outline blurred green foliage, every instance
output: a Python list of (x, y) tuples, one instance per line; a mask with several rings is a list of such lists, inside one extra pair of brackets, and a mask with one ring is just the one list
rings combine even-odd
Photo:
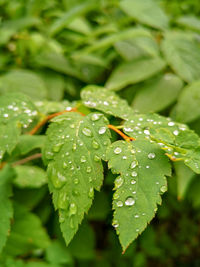
[[(198, 0), (150, 0), (146, 1), (110, 0), (0, 0), (0, 94), (10, 91), (25, 93), (33, 99), (38, 107), (55, 112), (68, 104), (65, 100), (74, 101), (79, 99), (81, 88), (88, 84), (104, 85), (110, 90), (116, 90), (120, 96), (128, 101), (134, 109), (143, 113), (150, 112), (157, 112), (181, 122), (185, 122), (199, 134), (200, 130), (200, 58), (200, 5)], [(109, 266), (131, 266), (135, 267), (152, 266), (200, 266), (200, 233), (199, 229), (200, 219), (200, 181), (198, 176), (180, 164), (175, 164), (173, 175), (169, 180), (169, 190), (164, 196), (163, 203), (152, 223), (140, 237), (130, 246), (123, 256), (114, 230), (111, 226), (112, 216), (111, 204), (114, 175), (105, 169), (105, 181), (101, 192), (95, 194), (95, 199), (92, 207), (71, 244), (66, 248), (58, 224), (58, 216), (54, 213), (44, 176), (41, 185), (33, 177), (45, 167), (40, 160), (33, 161), (38, 168), (29, 166), (35, 170), (30, 178), (30, 183), (27, 187), (23, 176), (29, 170), (21, 168), (16, 170), (20, 175), (14, 180), (13, 198), (16, 204), (14, 208), (14, 220), (9, 237), (0, 259), (0, 266), (10, 267)], [(39, 152), (44, 140), (35, 140), (30, 149), (29, 140), (22, 140), (24, 147), (18, 145), (12, 155), (13, 159), (20, 159), (22, 155), (29, 155), (31, 151)], [(8, 168), (9, 177), (14, 176)]]

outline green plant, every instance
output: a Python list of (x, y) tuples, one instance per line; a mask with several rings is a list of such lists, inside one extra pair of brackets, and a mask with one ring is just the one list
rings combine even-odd
[[(199, 104), (200, 46), (199, 42), (200, 22), (199, 18), (191, 13), (194, 8), (197, 16), (199, 11), (197, 1), (185, 1), (181, 5), (176, 1), (158, 1), (154, 0), (90, 1), (73, 0), (29, 1), (1, 0), (0, 5), (0, 15), (2, 19), (0, 30), (0, 194), (0, 264), (7, 267), (14, 266), (74, 266), (74, 258), (79, 266), (91, 263), (95, 266), (104, 264), (118, 266), (151, 266), (155, 261), (158, 266), (168, 265), (194, 263), (199, 252), (198, 247), (199, 234), (198, 230), (200, 201), (199, 194), (200, 154), (199, 127), (200, 113)], [(164, 202), (160, 208), (162, 195), (167, 191), (169, 182), (169, 192), (163, 196)], [(175, 220), (173, 215), (176, 211), (181, 220)], [(121, 244), (123, 256), (119, 255), (121, 251), (118, 243)], [(180, 229), (180, 235), (176, 234), (176, 229)], [(116, 241), (115, 230), (120, 242)], [(191, 227), (190, 234), (186, 228)], [(155, 227), (157, 219), (160, 223)], [(165, 254), (170, 255), (168, 260)], [(147, 227), (155, 216), (153, 222)]]

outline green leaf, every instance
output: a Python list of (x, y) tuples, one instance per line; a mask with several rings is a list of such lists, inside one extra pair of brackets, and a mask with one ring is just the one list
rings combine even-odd
[(123, 63), (116, 68), (111, 74), (107, 81), (105, 86), (109, 89), (112, 90), (120, 90), (129, 85), (132, 84), (143, 81), (148, 78), (152, 76), (160, 71), (165, 68), (166, 64), (161, 58), (157, 57), (153, 58), (143, 58), (125, 63)]
[(160, 194), (164, 193), (167, 189), (167, 184), (165, 176), (171, 174), (171, 170), (169, 162), (167, 158), (157, 144), (152, 144), (145, 140), (140, 140), (131, 142), (119, 141), (114, 143), (108, 148), (107, 153), (108, 165), (114, 173), (120, 174), (115, 181), (115, 189), (116, 191), (113, 196), (113, 206), (114, 212), (113, 225), (116, 229), (119, 235), (119, 239), (124, 252), (132, 241), (136, 239), (138, 235), (142, 233), (154, 216), (157, 209), (157, 204), (161, 204), (161, 199)]
[(174, 102), (177, 98), (183, 86), (183, 83), (181, 79), (175, 75), (170, 73), (168, 73), (161, 76), (157, 77), (153, 79), (150, 82), (149, 80), (143, 85), (138, 88), (138, 92), (137, 92), (132, 104), (133, 108), (138, 111), (143, 113), (160, 111), (164, 109)]
[(156, 42), (150, 34), (148, 35), (150, 36), (137, 36), (133, 38), (130, 38), (130, 36), (125, 40), (119, 41), (114, 44), (114, 46), (116, 50), (125, 60), (130, 61), (137, 58), (147, 56), (154, 56), (154, 57), (159, 55), (159, 50), (158, 46)]
[(42, 149), (45, 141), (46, 140), (46, 136), (42, 135), (21, 135), (19, 138), (18, 143), (15, 149), (19, 154), (24, 155), (35, 149)]
[(12, 168), (11, 169), (9, 165), (6, 165), (0, 172), (0, 209), (1, 213), (0, 226), (0, 253), (6, 242), (8, 235), (9, 235), (11, 220), (13, 216), (13, 209), (11, 200), (8, 198), (10, 197), (12, 192), (11, 189), (11, 180), (15, 177), (15, 173)]
[(39, 66), (46, 67), (55, 71), (71, 76), (77, 78), (81, 80), (85, 80), (84, 79), (82, 75), (75, 67), (64, 55), (60, 53), (46, 51), (41, 53), (34, 58), (35, 63), (39, 65)]
[(105, 149), (110, 143), (110, 133), (108, 127), (107, 129), (108, 122), (101, 113), (91, 113), (84, 117), (77, 113), (72, 112), (57, 117), (53, 119), (47, 132), (47, 141), (43, 153), (44, 160), (48, 162), (48, 168), (49, 184), (50, 190), (53, 194), (53, 201), (55, 208), (59, 210), (59, 219), (63, 235), (67, 244), (70, 242), (77, 230), (83, 218), (84, 214), (91, 206), (94, 194), (94, 189), (99, 190), (102, 184), (103, 178), (103, 169), (101, 161), (101, 158), (105, 159)]
[[(179, 97), (176, 105), (172, 111), (172, 114), (174, 118), (178, 121), (186, 123), (193, 121), (200, 117), (200, 89), (199, 91), (200, 85), (200, 80), (193, 82), (184, 88), (181, 93)], [(188, 107), (190, 108), (185, 108)]]
[[(79, 230), (76, 235), (72, 241), (69, 246), (69, 249), (72, 255), (73, 256), (78, 259), (81, 260), (89, 260), (94, 259), (95, 255), (95, 239), (94, 232), (92, 228), (87, 221), (84, 221), (82, 225), (80, 226)], [(87, 240), (87, 242), (84, 241)]]
[(29, 99), (29, 98), (22, 94), (18, 93), (8, 93), (0, 97), (0, 160), (2, 159), (5, 152), (11, 153), (15, 147), (18, 141), (21, 132), (23, 128), (26, 129), (37, 117), (38, 113), (33, 103)]
[(165, 37), (161, 44), (161, 47), (167, 61), (170, 66), (175, 72), (178, 75), (185, 81), (189, 83), (195, 80), (199, 79), (200, 73), (200, 48), (197, 42), (194, 41), (191, 37), (191, 35), (182, 33), (174, 32), (169, 32), (165, 34)]
[(47, 183), (47, 178), (46, 173), (42, 168), (35, 166), (30, 166), (26, 165), (22, 166), (18, 165), (20, 166), (15, 166), (14, 169), (16, 172), (16, 177), (14, 181), (15, 185), (16, 185), (21, 188), (27, 188), (25, 187), (32, 188), (38, 188)]
[(177, 179), (177, 195), (179, 199), (184, 199), (189, 186), (190, 186), (191, 182), (195, 176), (195, 173), (192, 171), (186, 166), (181, 162), (176, 162), (174, 163)]
[(200, 173), (200, 139), (198, 135), (193, 131), (189, 129), (186, 125), (174, 122), (169, 118), (163, 117), (159, 115), (155, 114), (147, 114), (145, 115), (139, 114), (134, 116), (130, 116), (128, 120), (124, 124), (124, 129), (125, 133), (132, 137), (139, 139), (144, 138), (148, 139), (149, 141), (153, 141), (159, 144), (161, 149), (165, 151), (167, 156), (173, 161), (184, 161), (184, 163), (196, 173)]
[(6, 255), (10, 255), (14, 256), (21, 255), (25, 254), (36, 248), (39, 248), (44, 249), (48, 247), (50, 242), (49, 238), (46, 232), (43, 228), (39, 219), (36, 215), (30, 212), (24, 207), (18, 204), (16, 204), (14, 208), (14, 222), (11, 229), (11, 233), (10, 234), (3, 252)]
[(3, 94), (7, 92), (20, 92), (25, 94), (29, 96), (33, 99), (43, 99), (47, 97), (47, 89), (46, 89), (44, 81), (35, 73), (29, 70), (13, 70), (1, 76), (0, 77), (0, 94)]
[(68, 248), (66, 248), (66, 246), (57, 240), (56, 240), (51, 243), (51, 244), (46, 250), (46, 257), (47, 261), (53, 264), (56, 264), (56, 266), (62, 264), (71, 264), (72, 262), (72, 258), (69, 252)]
[(126, 119), (129, 115), (133, 113), (133, 110), (131, 109), (126, 101), (118, 97), (115, 93), (104, 88), (99, 86), (93, 85), (89, 85), (84, 88), (81, 93), (81, 97), (83, 101), (84, 105), (85, 105), (90, 108), (96, 109), (104, 112), (110, 115), (124, 119)]
[(39, 111), (43, 114), (47, 115), (52, 113), (61, 112), (59, 111), (69, 110), (76, 105), (73, 103), (68, 102), (70, 101), (64, 100), (59, 102), (55, 101), (49, 101), (45, 100), (43, 101), (38, 101), (34, 102), (35, 105)]
[(157, 29), (164, 29), (168, 27), (168, 19), (166, 15), (156, 2), (157, 1), (151, 0), (146, 0), (142, 1), (138, 0), (131, 1), (133, 0), (124, 0), (120, 2), (120, 6), (123, 11), (131, 17), (137, 21)]
[(198, 17), (191, 15), (187, 15), (179, 17), (176, 21), (177, 24), (193, 30), (200, 31), (200, 19)]

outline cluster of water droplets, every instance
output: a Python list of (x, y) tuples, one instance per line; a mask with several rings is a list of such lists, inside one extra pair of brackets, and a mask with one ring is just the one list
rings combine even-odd
[[(100, 110), (112, 115), (119, 114), (119, 116), (125, 119), (132, 113), (132, 109), (128, 106), (126, 101), (121, 99), (113, 92), (111, 92), (103, 88), (100, 88), (97, 87), (93, 88), (86, 88), (88, 89), (82, 91), (82, 93), (83, 103), (87, 106), (91, 108), (95, 108), (99, 110)], [(126, 112), (123, 111), (127, 110), (126, 111)]]
[[(18, 120), (21, 125), (25, 128), (27, 128), (30, 123), (32, 123), (35, 118), (38, 114), (38, 113), (32, 104), (32, 103), (22, 100), (15, 98), (17, 99), (11, 99), (7, 98), (11, 101), (6, 101), (7, 99), (5, 101), (0, 107), (0, 122), (2, 122), (6, 123), (6, 121), (14, 120)], [(4, 104), (7, 103), (7, 105)]]

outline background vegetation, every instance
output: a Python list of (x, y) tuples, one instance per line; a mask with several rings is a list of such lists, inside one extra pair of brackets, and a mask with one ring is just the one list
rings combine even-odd
[[(52, 113), (64, 107), (68, 101), (79, 101), (81, 89), (88, 84), (98, 84), (115, 91), (131, 105), (133, 109), (142, 113), (156, 112), (187, 124), (199, 134), (200, 128), (200, 8), (199, 0), (147, 0), (124, 1), (112, 0), (91, 1), (81, 0), (0, 0), (0, 96), (9, 91), (25, 93), (44, 111)], [(27, 166), (27, 170), (16, 167), (17, 176), (13, 192), (15, 204), (14, 222), (6, 244), (0, 257), (1, 265), (6, 267), (79, 266), (131, 266), (135, 267), (150, 266), (200, 266), (200, 193), (200, 177), (179, 163), (174, 164), (173, 177), (169, 179), (169, 190), (163, 197), (163, 203), (152, 223), (140, 237), (130, 246), (123, 256), (120, 246), (111, 223), (112, 219), (112, 192), (114, 175), (106, 169), (104, 185), (100, 193), (96, 193), (94, 203), (71, 244), (66, 247), (58, 226), (58, 217), (54, 211), (48, 191), (43, 163), (39, 158)], [(37, 184), (27, 186), (23, 178), (31, 175), (43, 177), (43, 181)], [(38, 153), (42, 145), (42, 139), (39, 146), (33, 152)], [(0, 177), (4, 175), (4, 168), (0, 173)], [(12, 159), (19, 160), (13, 153)]]

